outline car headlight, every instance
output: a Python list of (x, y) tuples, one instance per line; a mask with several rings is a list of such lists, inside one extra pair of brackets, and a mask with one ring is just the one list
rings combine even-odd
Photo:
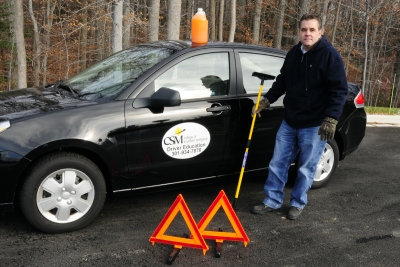
[(9, 128), (10, 128), (11, 125), (9, 120), (0, 120), (0, 133), (4, 131)]

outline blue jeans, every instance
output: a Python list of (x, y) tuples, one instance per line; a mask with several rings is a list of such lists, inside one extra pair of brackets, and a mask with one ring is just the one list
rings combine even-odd
[(280, 208), (283, 203), (285, 185), (288, 179), (288, 171), (290, 166), (296, 158), (297, 153), (299, 153), (299, 166), (296, 180), (291, 194), (290, 205), (296, 207), (303, 209), (307, 202), (307, 191), (311, 188), (319, 160), (320, 160), (326, 144), (326, 140), (321, 141), (318, 134), (319, 126), (315, 127), (296, 129), (292, 128), (284, 121), (283, 121), (277, 134), (275, 144), (274, 153), (269, 165), (269, 172), (268, 177), (264, 185), (264, 190), (267, 197), (262, 202), (271, 208), (276, 209)]

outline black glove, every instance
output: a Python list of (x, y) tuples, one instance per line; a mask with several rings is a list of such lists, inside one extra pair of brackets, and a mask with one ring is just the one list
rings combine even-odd
[(321, 140), (324, 140), (333, 139), (338, 121), (334, 119), (329, 117), (325, 117), (325, 118), (318, 132), (318, 134), (322, 136), (320, 136)]
[(256, 113), (260, 118), (261, 116), (260, 112), (265, 109), (269, 107), (270, 107), (270, 103), (268, 99), (267, 98), (263, 98), (259, 103), (257, 111), (256, 109), (255, 111), (256, 105), (255, 103), (252, 109), (252, 115), (251, 113), (252, 118)]

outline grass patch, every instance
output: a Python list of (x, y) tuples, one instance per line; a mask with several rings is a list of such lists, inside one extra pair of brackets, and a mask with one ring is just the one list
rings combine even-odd
[(384, 107), (364, 107), (365, 110), (367, 114), (371, 114), (388, 115), (396, 115), (400, 114), (399, 112), (399, 108), (391, 108), (391, 109)]

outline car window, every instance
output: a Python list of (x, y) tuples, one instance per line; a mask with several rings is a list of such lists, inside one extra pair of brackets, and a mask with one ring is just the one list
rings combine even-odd
[(175, 65), (162, 74), (154, 81), (155, 91), (162, 87), (165, 87), (179, 91), (182, 100), (220, 96), (228, 94), (229, 84), (229, 59), (227, 51), (220, 53), (211, 53), (194, 56), (184, 60)]
[(109, 57), (95, 64), (63, 83), (63, 85), (67, 86), (76, 91), (81, 98), (85, 99), (89, 99), (113, 96), (128, 86), (138, 77), (157, 63), (170, 56), (173, 51), (167, 48), (152, 46), (137, 45), (128, 49), (124, 50)]
[[(245, 91), (249, 94), (254, 93), (258, 93), (260, 82), (258, 78), (252, 76), (252, 72), (259, 72), (276, 76), (279, 74), (285, 58), (271, 56), (267, 55), (248, 53), (244, 53), (239, 53), (241, 68), (242, 70), (243, 84)], [(264, 88), (269, 89), (274, 81), (268, 80), (264, 82)]]

